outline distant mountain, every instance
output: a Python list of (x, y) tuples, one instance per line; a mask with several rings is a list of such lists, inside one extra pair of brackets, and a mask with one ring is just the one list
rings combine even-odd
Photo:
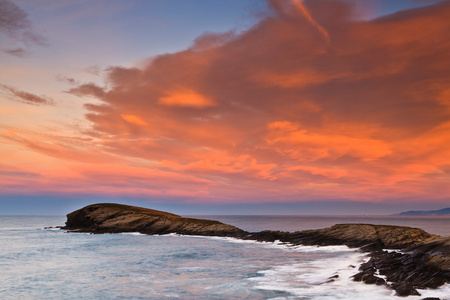
[(400, 216), (450, 216), (450, 206), (449, 208), (439, 209), (441, 210), (423, 211), (411, 211), (403, 212), (393, 215)]

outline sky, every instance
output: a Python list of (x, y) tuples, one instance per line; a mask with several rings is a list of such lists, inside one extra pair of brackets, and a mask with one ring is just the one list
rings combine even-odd
[(91, 203), (112, 202), (143, 206), (183, 214), (279, 214), (302, 215), (389, 214), (412, 209), (431, 210), (450, 206), (450, 14), (450, 1), (416, 0), (127, 0), (0, 0), (0, 214), (64, 214)]

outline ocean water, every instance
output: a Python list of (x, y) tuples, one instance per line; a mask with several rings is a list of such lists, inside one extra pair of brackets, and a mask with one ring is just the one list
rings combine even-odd
[[(23, 216), (0, 216), (0, 299), (367, 299), (399, 299), (387, 288), (352, 281), (350, 277), (356, 273), (358, 265), (368, 258), (364, 254), (344, 246), (328, 247), (292, 246), (275, 243), (260, 243), (229, 238), (168, 235), (152, 236), (137, 234), (117, 234), (95, 235), (83, 233), (68, 233), (62, 230), (43, 228), (65, 224), (65, 217)], [(273, 217), (267, 225), (258, 217), (231, 217), (209, 216), (210, 219), (228, 218), (228, 223), (239, 225), (244, 229), (256, 231), (266, 229), (293, 231), (288, 225), (299, 221), (283, 217)], [(406, 299), (421, 299), (427, 297), (437, 297), (450, 300), (450, 284), (435, 290), (420, 290), (421, 296), (411, 296)], [(450, 220), (437, 218), (434, 225), (440, 228)], [(427, 220), (428, 227), (434, 221)], [(421, 228), (420, 221), (414, 225)], [(307, 227), (315, 224), (303, 225)]]

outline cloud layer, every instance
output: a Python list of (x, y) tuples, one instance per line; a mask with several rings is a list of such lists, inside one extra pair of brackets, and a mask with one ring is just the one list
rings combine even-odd
[[(35, 45), (43, 46), (47, 45), (46, 39), (42, 36), (33, 31), (32, 24), (28, 18), (28, 14), (14, 3), (8, 0), (0, 0), (0, 32), (11, 38), (10, 43), (9, 44), (18, 42), (26, 46)], [(6, 48), (2, 51), (15, 56), (22, 57), (26, 55), (28, 51), (20, 47), (14, 47), (12, 48)]]
[[(139, 68), (112, 67), (107, 71), (106, 88), (92, 83), (79, 84), (66, 92), (88, 99), (86, 118), (93, 124), (84, 134), (90, 139), (86, 144), (97, 158), (98, 168), (82, 164), (75, 168), (81, 178), (93, 178), (89, 188), (102, 191), (104, 186), (118, 193), (158, 196), (168, 195), (198, 201), (262, 202), (267, 201), (296, 201), (318, 199), (348, 199), (364, 201), (382, 201), (386, 199), (448, 199), (450, 195), (450, 55), (450, 2), (446, 1), (426, 7), (400, 12), (373, 20), (357, 20), (351, 2), (330, 0), (298, 1), (283, 1), (271, 0), (271, 12), (256, 25), (243, 33), (206, 34), (198, 38), (189, 49), (177, 53), (160, 55)], [(65, 143), (54, 143), (50, 152), (71, 159), (75, 150)], [(2, 87), (19, 97), (13, 88)], [(89, 97), (94, 97), (101, 102), (92, 102)]]

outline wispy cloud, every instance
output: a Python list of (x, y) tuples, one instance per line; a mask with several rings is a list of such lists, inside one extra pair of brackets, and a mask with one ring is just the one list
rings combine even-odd
[(30, 52), (24, 49), (19, 47), (19, 48), (8, 49), (4, 49), (4, 52), (14, 56), (20, 57), (24, 57)]
[(30, 172), (15, 166), (6, 164), (0, 163), (0, 175), (8, 176), (8, 177), (25, 178), (37, 178), (41, 175), (39, 174), (34, 172)]
[(37, 105), (54, 105), (54, 101), (50, 98), (45, 96), (39, 96), (35, 94), (20, 90), (16, 88), (9, 85), (1, 84), (0, 85), (0, 90), (2, 90), (6, 97), (12, 100), (17, 101), (28, 104)]
[[(20, 42), (27, 46), (37, 45), (42, 46), (47, 46), (47, 39), (34, 31), (31, 21), (28, 18), (28, 14), (14, 3), (8, 0), (0, 0), (0, 32), (15, 40)], [(25, 56), (26, 52), (23, 48), (15, 48), (13, 49), (4, 49), (3, 52), (13, 55), (21, 57)]]
[(80, 97), (87, 96), (92, 96), (97, 98), (101, 98), (105, 93), (104, 89), (100, 87), (93, 83), (88, 83), (84, 84), (81, 84), (64, 92), (75, 95)]
[(30, 22), (27, 18), (27, 13), (25, 12), (12, 2), (8, 0), (0, 0), (0, 31), (10, 35), (13, 35), (22, 30), (26, 29), (30, 26)]

